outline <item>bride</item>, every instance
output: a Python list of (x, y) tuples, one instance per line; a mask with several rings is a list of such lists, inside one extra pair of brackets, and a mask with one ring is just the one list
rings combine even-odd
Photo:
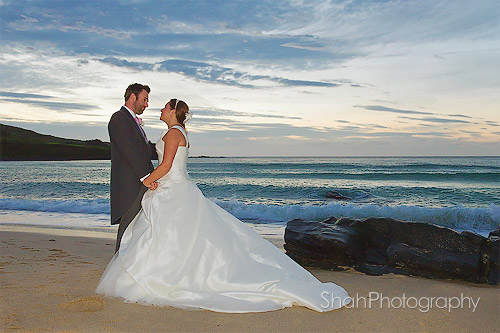
[(156, 145), (160, 165), (142, 182), (149, 187), (142, 200), (142, 208), (124, 233), (119, 250), (113, 257), (106, 268), (96, 289), (96, 293), (121, 298), (128, 302), (133, 302), (190, 309), (207, 309), (212, 311), (237, 313), (270, 311), (298, 305), (322, 312), (339, 308), (351, 302), (346, 290), (333, 283), (322, 283), (273, 245), (259, 236), (255, 231), (205, 197), (195, 184), (190, 179), (186, 168), (189, 145), (184, 123), (190, 116), (187, 103), (173, 98), (162, 108), (160, 119), (168, 125), (168, 130), (164, 132)]

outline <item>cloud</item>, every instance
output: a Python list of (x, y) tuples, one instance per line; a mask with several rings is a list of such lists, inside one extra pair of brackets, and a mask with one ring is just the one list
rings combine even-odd
[[(6, 2), (2, 9), (2, 20), (11, 30), (1, 35), (4, 41), (33, 41), (42, 39), (55, 43), (57, 47), (74, 53), (107, 54), (111, 50), (132, 56), (179, 56), (188, 50), (191, 60), (202, 60), (211, 55), (219, 59), (271, 62), (286, 67), (305, 68), (329, 67), (333, 63), (369, 55), (375, 50), (392, 44), (406, 54), (408, 48), (400, 47), (409, 43), (420, 44), (436, 40), (492, 38), (497, 34), (497, 7), (493, 0), (461, 4), (458, 11), (456, 2), (440, 1), (423, 1), (408, 3), (385, 1), (356, 1), (314, 2), (300, 1), (278, 2), (267, 0), (244, 2), (197, 2), (195, 7), (189, 2), (176, 0), (137, 2), (122, 1), (80, 2), (72, 4), (70, 12), (62, 3), (48, 0), (31, 2)], [(458, 49), (447, 49), (447, 53), (457, 53)], [(82, 44), (88, 45), (85, 49), (80, 48)]]
[(452, 134), (444, 132), (417, 132), (413, 133), (408, 133), (412, 136), (417, 137), (425, 137), (423, 136), (432, 137), (440, 137), (451, 138), (452, 136)]
[(239, 123), (239, 121), (226, 118), (222, 117), (199, 117), (194, 111), (193, 113), (193, 117), (190, 121), (191, 124), (234, 124)]
[(267, 77), (269, 80), (280, 83), (286, 86), (305, 86), (326, 87), (337, 87), (341, 85), (337, 83), (326, 82), (312, 81), (297, 80), (293, 80), (281, 78), (271, 77)]
[[(212, 118), (198, 118), (194, 116), (192, 119), (192, 129), (199, 133), (218, 133), (222, 134), (232, 132), (237, 132), (253, 141), (264, 140), (268, 138), (282, 138), (291, 139), (295, 141), (306, 141), (319, 142), (323, 140), (347, 141), (354, 138), (366, 140), (376, 138), (376, 139), (389, 138), (396, 140), (403, 138), (409, 139), (416, 136), (429, 136), (447, 138), (451, 135), (445, 132), (418, 132), (374, 131), (373, 128), (357, 126), (323, 127), (300, 126), (291, 124), (279, 123), (253, 123), (234, 120), (226, 126), (216, 126), (197, 128), (198, 125), (220, 124), (226, 119)], [(194, 123), (195, 118), (198, 122)]]
[(436, 123), (457, 123), (470, 124), (474, 124), (474, 122), (467, 121), (463, 120), (455, 119), (450, 119), (431, 117), (417, 118), (400, 116), (400, 117), (397, 118), (409, 119), (414, 120), (431, 122)]
[(288, 119), (294, 119), (299, 120), (303, 118), (298, 117), (288, 116), (277, 114), (252, 113), (227, 110), (222, 109), (192, 108), (194, 115), (213, 116), (223, 116), (246, 117), (254, 117), (265, 118)]
[(21, 15), (21, 20), (14, 21), (9, 23), (8, 26), (16, 30), (21, 31), (26, 31), (32, 29), (34, 24), (38, 23), (39, 22), (36, 18), (30, 17), (23, 15)]
[(358, 108), (362, 108), (367, 110), (385, 112), (395, 113), (402, 114), (413, 114), (430, 115), (434, 115), (434, 113), (420, 111), (408, 110), (398, 109), (392, 108), (376, 105), (363, 106), (361, 105), (354, 105), (354, 107)]
[[(59, 102), (45, 101), (37, 99), (19, 98), (4, 98), (0, 100), (1, 101), (11, 103), (16, 103), (30, 105), (52, 110), (57, 111), (82, 110), (93, 110), (100, 109), (99, 107), (94, 105), (81, 103)], [(36, 98), (46, 98), (50, 99), (54, 98), (50, 96), (34, 95), (39, 97), (33, 97)], [(18, 94), (21, 95), (32, 95), (30, 94)]]
[(57, 15), (53, 16), (49, 15), (39, 15), (38, 13), (39, 18), (25, 15), (20, 15), (21, 19), (13, 20), (8, 23), (8, 26), (16, 31), (26, 32), (49, 31), (55, 31), (67, 33), (72, 31), (83, 32), (100, 35), (111, 38), (122, 40), (130, 39), (131, 37), (130, 33), (113, 29), (100, 27), (93, 25), (89, 26), (85, 24), (80, 20), (66, 23)]
[(0, 96), (6, 97), (19, 98), (24, 98), (43, 99), (41, 98), (48, 99), (52, 99), (53, 97), (51, 96), (35, 94), (25, 93), (8, 92), (4, 91), (0, 91)]
[(307, 140), (311, 140), (310, 138), (302, 136), (294, 135), (288, 135), (283, 137), (294, 140), (298, 140), (302, 141)]
[[(227, 125), (242, 124), (242, 118), (255, 118), (289, 120), (299, 120), (303, 118), (272, 113), (254, 113), (212, 108), (200, 108), (192, 107), (190, 110), (194, 117), (190, 120), (190, 124), (198, 124), (202, 125), (209, 124), (211, 125), (216, 124), (223, 124)], [(148, 122), (157, 120), (157, 116), (152, 113), (149, 113), (142, 118), (148, 121)]]
[[(213, 63), (194, 61), (179, 59), (170, 59), (155, 63), (135, 62), (124, 59), (119, 59), (115, 57), (108, 57), (97, 60), (103, 63), (109, 64), (120, 67), (127, 67), (135, 70), (162, 71), (182, 74), (202, 82), (215, 83), (246, 88), (257, 88), (266, 86), (265, 81), (277, 83), (283, 86), (293, 87), (297, 86), (314, 87), (339, 87), (340, 83), (329, 82), (300, 80), (296, 80), (273, 76), (265, 75), (253, 75), (226, 67), (223, 67)], [(255, 84), (258, 80), (261, 84)]]
[(486, 121), (484, 122), (488, 125), (497, 127), (500, 126), (500, 124), (498, 122), (492, 121)]
[(467, 115), (457, 114), (452, 114), (447, 116), (454, 117), (458, 117), (472, 119), (473, 117)]
[(366, 126), (372, 127), (370, 128), (374, 128), (385, 129), (390, 127), (376, 124), (369, 124)]
[(412, 137), (417, 138), (423, 138), (434, 139), (439, 138), (444, 139), (448, 139), (452, 138), (452, 136), (448, 134), (449, 135), (444, 134), (440, 134), (438, 135), (430, 133), (423, 133), (421, 134), (413, 134)]
[(245, 74), (233, 70), (229, 68), (219, 66), (215, 64), (211, 64), (203, 62), (199, 62), (176, 59), (170, 59), (158, 63), (155, 69), (162, 71), (174, 72), (175, 73), (180, 73), (186, 76), (191, 77), (200, 81), (229, 85), (247, 88), (254, 88), (255, 86), (249, 84), (243, 83), (245, 76)]
[(131, 39), (131, 34), (126, 32), (114, 30), (115, 29), (107, 29), (100, 27), (93, 26), (89, 27), (86, 27), (81, 25), (79, 26), (66, 26), (62, 27), (61, 31), (72, 30), (78, 30), (93, 33), (120, 40), (127, 40)]
[(360, 126), (354, 126), (350, 125), (352, 126), (340, 126), (339, 129), (345, 131), (351, 131), (355, 132), (353, 131), (363, 128)]
[[(421, 1), (409, 3), (405, 2), (383, 1), (354, 1), (326, 2), (314, 2), (309, 3), (305, 2), (296, 3), (293, 19), (289, 17), (280, 17), (282, 24), (271, 32), (278, 34), (283, 33), (291, 35), (311, 35), (324, 42), (330, 41), (330, 49), (343, 48), (356, 48), (360, 50), (369, 47), (385, 46), (388, 42), (407, 46), (409, 40), (414, 44), (424, 43), (428, 41), (440, 41), (463, 37), (476, 36), (482, 38), (493, 37), (497, 33), (498, 5), (493, 1), (482, 1), (458, 4), (452, 1)], [(299, 14), (308, 20), (295, 20)], [(400, 49), (401, 53), (408, 49)], [(447, 50), (448, 53), (456, 50)]]
[[(344, 120), (336, 120), (336, 122), (347, 124), (355, 125), (356, 127), (353, 126), (352, 128), (357, 128), (361, 127), (368, 128), (372, 128), (385, 129), (389, 127), (377, 124), (367, 124), (355, 123), (350, 121)], [(348, 128), (347, 126), (343, 126), (343, 128)]]
[(115, 57), (107, 57), (102, 59), (98, 59), (101, 63), (109, 64), (120, 67), (125, 67), (137, 70), (149, 70), (149, 71), (153, 70), (154, 65), (142, 62), (126, 61), (128, 60), (123, 59), (119, 59)]
[(325, 50), (325, 47), (320, 45), (308, 44), (310, 45), (303, 43), (302, 44), (290, 42), (291, 43), (286, 43), (281, 45), (281, 46), (286, 47), (300, 49), (305, 50), (318, 51)]
[[(359, 105), (355, 105), (354, 107), (361, 108), (373, 111), (394, 113), (399, 114), (405, 114), (428, 115), (437, 115), (449, 117), (461, 118), (470, 119), (474, 119), (474, 117), (468, 115), (458, 114), (450, 114), (450, 115), (435, 113), (419, 111), (399, 109), (391, 108), (383, 106), (376, 105), (364, 106)], [(424, 117), (420, 118), (403, 116), (399, 116), (398, 119), (404, 119), (422, 121), (430, 122), (435, 123), (450, 123), (473, 124), (477, 124), (477, 122), (470, 121), (457, 119), (451, 119), (439, 117)], [(498, 123), (491, 121), (485, 121), (485, 124), (492, 126), (500, 126)], [(431, 126), (424, 124), (419, 124), (422, 126)]]

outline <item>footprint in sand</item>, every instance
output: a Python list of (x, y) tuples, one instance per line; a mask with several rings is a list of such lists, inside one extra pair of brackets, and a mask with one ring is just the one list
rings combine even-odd
[(49, 249), (50, 253), (51, 252), (53, 253), (49, 255), (48, 258), (62, 258), (67, 257), (69, 256), (66, 251), (59, 249)]
[(97, 312), (103, 310), (104, 304), (104, 300), (101, 298), (93, 296), (94, 297), (83, 297), (77, 298), (69, 302), (58, 305), (59, 308), (73, 312)]

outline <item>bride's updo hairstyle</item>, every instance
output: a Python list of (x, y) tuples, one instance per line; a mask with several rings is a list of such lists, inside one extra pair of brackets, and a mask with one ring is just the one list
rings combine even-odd
[(169, 102), (171, 109), (175, 109), (177, 111), (175, 112), (177, 121), (185, 128), (185, 124), (184, 122), (186, 118), (186, 114), (189, 112), (189, 108), (187, 104), (184, 101), (175, 99), (171, 99)]

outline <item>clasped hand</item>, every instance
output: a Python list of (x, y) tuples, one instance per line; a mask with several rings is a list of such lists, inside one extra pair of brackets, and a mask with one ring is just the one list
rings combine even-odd
[(149, 184), (147, 186), (143, 180), (143, 185), (147, 187), (151, 190), (153, 190), (153, 191), (157, 189), (158, 185), (158, 183), (156, 181), (152, 182)]

